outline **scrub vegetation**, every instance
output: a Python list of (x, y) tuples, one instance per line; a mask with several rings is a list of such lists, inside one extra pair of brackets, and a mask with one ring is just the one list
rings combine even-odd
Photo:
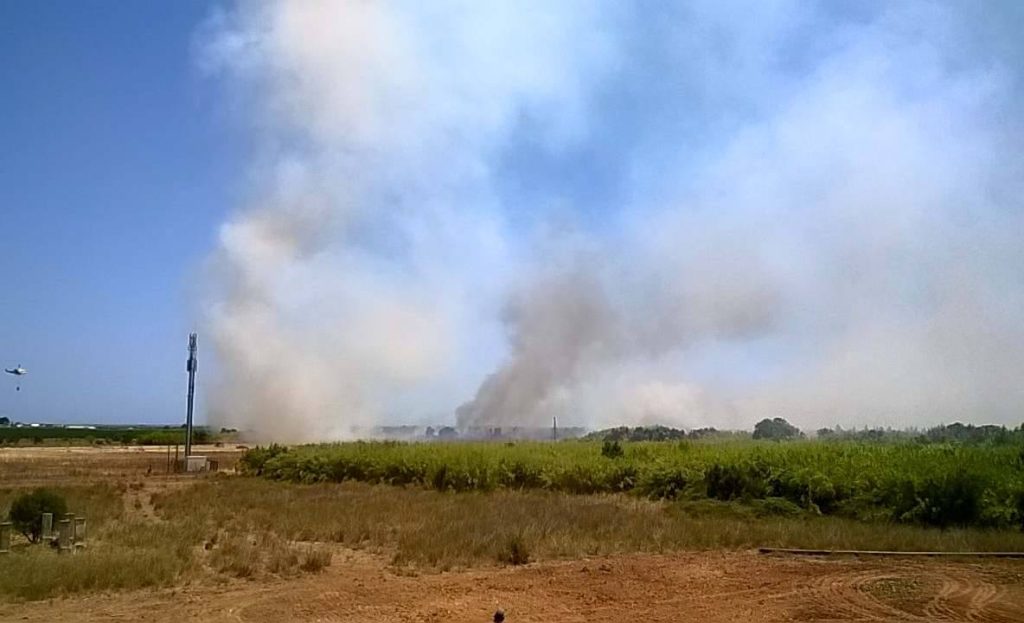
[[(748, 549), (762, 547), (923, 551), (1024, 551), (1021, 447), (1013, 437), (1008, 442), (811, 440), (775, 442), (716, 435), (656, 442), (633, 442), (634, 432), (605, 439), (560, 442), (352, 443), (289, 447), (275, 445), (248, 450), (237, 464), (243, 474), (161, 475), (152, 470), (147, 453), (92, 449), (71, 468), (56, 448), (20, 464), (8, 457), (5, 487), (0, 490), (0, 514), (7, 515), (17, 499), (36, 490), (39, 482), (66, 501), (68, 511), (88, 518), (87, 546), (70, 556), (16, 534), (11, 553), (0, 557), (0, 600), (36, 600), (75, 593), (289, 578), (318, 572), (357, 549), (384, 559), (397, 574), (416, 574), (480, 566), (510, 565), (626, 553)], [(48, 460), (61, 470), (65, 482), (42, 464)], [(227, 468), (235, 459), (226, 452), (217, 458)]]
[(569, 441), (560, 443), (432, 443), (360, 442), (293, 447), (274, 446), (253, 449), (241, 459), (246, 472), (272, 479), (303, 483), (356, 481), (417, 487), (454, 492), (535, 489), (572, 494), (626, 493), (654, 500), (715, 500), (791, 508), (797, 511), (867, 521), (929, 526), (1016, 529), (1024, 528), (1024, 443), (1013, 442), (992, 444), (797, 440), (783, 443), (751, 440), (648, 442)]

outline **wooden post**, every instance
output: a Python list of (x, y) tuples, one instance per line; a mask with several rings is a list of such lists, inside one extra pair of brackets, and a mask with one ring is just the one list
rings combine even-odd
[(7, 554), (10, 550), (10, 539), (12, 526), (12, 522), (0, 522), (0, 554)]
[(53, 513), (42, 513), (41, 520), (41, 538), (44, 540), (48, 540), (52, 538), (53, 534)]

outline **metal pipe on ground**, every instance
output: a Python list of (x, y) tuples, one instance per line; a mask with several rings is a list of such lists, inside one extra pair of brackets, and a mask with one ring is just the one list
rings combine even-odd
[(874, 550), (834, 550), (812, 549), (776, 548), (763, 547), (758, 549), (759, 554), (778, 554), (820, 556), (867, 556), (880, 557), (884, 556), (895, 557), (972, 557), (995, 558), (1013, 558), (1024, 559), (1024, 552), (959, 552), (937, 551), (896, 551)]

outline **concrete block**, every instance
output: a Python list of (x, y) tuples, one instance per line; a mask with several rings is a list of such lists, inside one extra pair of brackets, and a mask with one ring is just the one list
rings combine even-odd
[(12, 522), (0, 522), (0, 554), (7, 554), (10, 550), (10, 542), (12, 527)]
[(43, 540), (50, 540), (53, 536), (53, 513), (43, 513), (41, 519), (41, 536)]

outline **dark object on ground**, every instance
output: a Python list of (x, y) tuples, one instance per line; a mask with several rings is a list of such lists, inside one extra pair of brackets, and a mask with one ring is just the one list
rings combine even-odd
[(500, 609), (495, 612), (493, 619), (494, 623), (503, 623), (505, 619), (504, 611)]

